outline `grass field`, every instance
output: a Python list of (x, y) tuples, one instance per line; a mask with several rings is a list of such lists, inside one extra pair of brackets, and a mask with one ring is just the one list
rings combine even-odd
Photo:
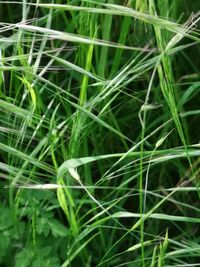
[(200, 266), (200, 193), (199, 189), (200, 167), (200, 23), (200, 0), (76, 0), (19, 1), (0, 1), (0, 187), (0, 267), (133, 267)]

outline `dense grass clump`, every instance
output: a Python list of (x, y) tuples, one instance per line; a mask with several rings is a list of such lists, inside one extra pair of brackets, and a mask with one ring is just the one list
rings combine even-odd
[(199, 69), (200, 45), (199, 25), (200, 17), (200, 2), (196, 0), (123, 0), (31, 1), (0, 1), (0, 173), (1, 177), (0, 228), (0, 266), (29, 267), (68, 267), (94, 267), (122, 266), (133, 267), (200, 266), (200, 221), (199, 194), (200, 154), (199, 133), (200, 73)]

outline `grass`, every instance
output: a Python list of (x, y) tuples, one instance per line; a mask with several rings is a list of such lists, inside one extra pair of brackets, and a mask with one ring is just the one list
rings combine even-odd
[(137, 267), (200, 266), (199, 225), (199, 175), (200, 171), (199, 118), (200, 113), (199, 104), (200, 75), (199, 70), (200, 41), (199, 30), (199, 1), (144, 0), (72, 1), (30, 1), (0, 1), (0, 173), (1, 177), (0, 228), (0, 266), (19, 267), (70, 266), (97, 267), (118, 266)]

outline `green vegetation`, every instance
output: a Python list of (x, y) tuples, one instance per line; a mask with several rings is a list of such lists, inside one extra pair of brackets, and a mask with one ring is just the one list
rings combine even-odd
[(11, 267), (77, 267), (119, 267), (124, 266), (129, 267), (200, 266), (200, 209), (199, 205), (200, 149), (199, 139), (200, 93), (200, 36), (199, 32), (200, 4), (199, 0), (99, 0), (68, 0), (31, 1), (0, 1), (0, 174), (1, 178), (0, 227), (0, 266)]

